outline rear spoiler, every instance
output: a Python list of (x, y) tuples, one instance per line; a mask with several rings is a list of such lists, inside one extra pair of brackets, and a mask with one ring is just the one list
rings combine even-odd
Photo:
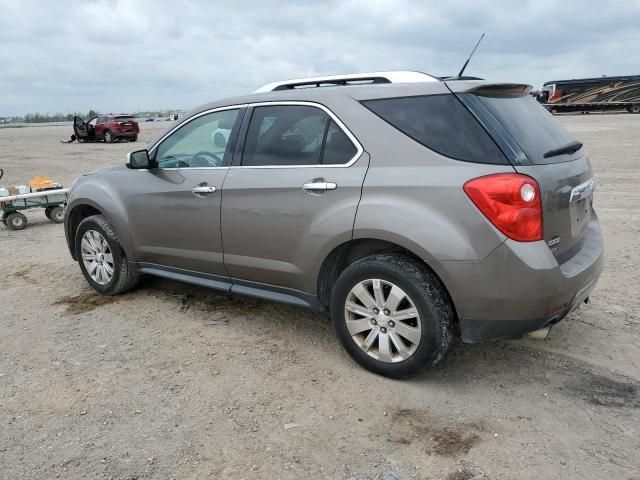
[(476, 81), (445, 81), (447, 87), (454, 93), (470, 93), (490, 95), (495, 94), (506, 94), (523, 95), (531, 92), (533, 87), (531, 85), (511, 83), (491, 83)]

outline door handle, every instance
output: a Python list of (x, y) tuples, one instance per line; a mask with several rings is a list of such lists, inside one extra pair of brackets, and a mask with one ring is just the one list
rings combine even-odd
[(198, 185), (192, 188), (192, 193), (197, 196), (203, 196), (207, 194), (213, 193), (217, 190), (215, 186), (202, 185)]
[(322, 192), (330, 190), (334, 190), (337, 189), (337, 184), (333, 182), (327, 182), (323, 179), (320, 181), (314, 181), (308, 182), (303, 185), (303, 190), (311, 192)]

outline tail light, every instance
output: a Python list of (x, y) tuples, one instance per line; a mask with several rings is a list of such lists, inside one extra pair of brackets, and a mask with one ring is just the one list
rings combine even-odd
[(532, 178), (523, 174), (508, 173), (484, 176), (466, 182), (463, 188), (465, 192), (476, 206), (488, 219), (494, 226), (511, 239), (522, 242), (529, 242), (542, 240), (542, 211), (540, 190), (538, 183)]

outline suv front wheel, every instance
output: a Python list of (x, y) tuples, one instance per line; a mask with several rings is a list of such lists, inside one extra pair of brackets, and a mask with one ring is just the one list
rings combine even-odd
[(335, 285), (331, 299), (331, 314), (338, 337), (345, 348), (358, 363), (374, 373), (393, 378), (405, 378), (417, 375), (437, 363), (446, 353), (452, 338), (452, 328), (454, 314), (448, 294), (437, 277), (418, 261), (401, 254), (378, 254), (358, 260), (344, 270)]
[(119, 243), (119, 239), (113, 227), (102, 215), (94, 215), (83, 220), (78, 227), (75, 237), (76, 254), (82, 271), (88, 283), (98, 292), (107, 295), (116, 295), (132, 289), (138, 283), (140, 274), (136, 268), (128, 262), (124, 251)]

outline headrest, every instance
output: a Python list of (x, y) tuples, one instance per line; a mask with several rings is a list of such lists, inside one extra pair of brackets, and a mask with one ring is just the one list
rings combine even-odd
[(228, 129), (230, 130), (233, 126), (233, 120), (234, 120), (231, 116), (227, 116), (218, 121), (218, 128), (223, 129)]

